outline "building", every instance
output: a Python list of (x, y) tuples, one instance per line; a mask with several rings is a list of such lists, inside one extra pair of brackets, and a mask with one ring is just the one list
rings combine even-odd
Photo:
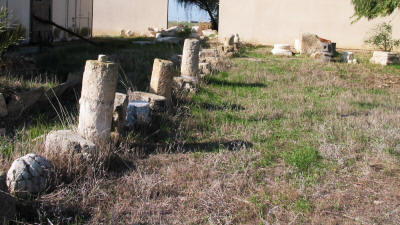
[(93, 35), (98, 36), (119, 36), (122, 30), (129, 30), (137, 34), (143, 34), (147, 33), (149, 27), (164, 28), (168, 27), (168, 0), (151, 0), (151, 2), (144, 0), (40, 0), (0, 0), (0, 6), (7, 8), (9, 12), (8, 21), (11, 26), (20, 25), (24, 28), (26, 41), (33, 43), (45, 41), (69, 40), (74, 38), (60, 29), (48, 24), (43, 23), (36, 20), (35, 16), (45, 20), (50, 20), (59, 25), (83, 36), (88, 37)]
[(294, 45), (294, 41), (299, 38), (300, 33), (314, 33), (324, 38), (336, 42), (339, 48), (364, 48), (368, 47), (364, 43), (369, 31), (377, 24), (384, 21), (392, 21), (394, 37), (400, 38), (400, 17), (399, 12), (395, 13), (391, 17), (377, 19), (369, 21), (364, 19), (352, 24), (353, 19), (353, 6), (350, 0), (242, 0), (220, 0), (219, 35), (221, 39), (225, 38), (231, 34), (238, 33), (242, 40), (256, 43), (272, 45), (272, 44), (283, 43)]
[(142, 35), (147, 33), (149, 27), (158, 28), (167, 28), (168, 24), (168, 0), (115, 0), (111, 1), (107, 0), (95, 0), (93, 7), (94, 14), (93, 25), (93, 36), (116, 36), (120, 35), (122, 30), (128, 31), (128, 30), (138, 35)]
[(8, 8), (8, 22), (10, 26), (21, 25), (25, 31), (25, 38), (27, 42), (35, 43), (38, 42), (56, 40), (68, 35), (48, 24), (37, 21), (34, 17), (38, 17), (44, 20), (52, 21), (75, 32), (80, 33), (84, 32), (86, 36), (90, 36), (92, 27), (92, 10), (93, 0), (59, 0), (55, 1), (49, 0), (0, 0), (0, 6)]

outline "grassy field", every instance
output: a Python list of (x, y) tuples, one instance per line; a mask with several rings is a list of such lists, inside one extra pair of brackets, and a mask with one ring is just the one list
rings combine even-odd
[(197, 94), (177, 99), (175, 110), (155, 122), (150, 128), (133, 132), (116, 149), (112, 149), (112, 158), (105, 166), (97, 165), (79, 172), (66, 181), (61, 183), (50, 193), (43, 195), (37, 199), (40, 215), (34, 219), (44, 223), (48, 218), (55, 224), (291, 224), (400, 224), (400, 108), (400, 66), (383, 67), (367, 63), (371, 53), (357, 52), (359, 64), (351, 65), (340, 63), (320, 63), (304, 56), (284, 57), (271, 56), (269, 47), (248, 47), (238, 57), (231, 60), (226, 71), (206, 77)]

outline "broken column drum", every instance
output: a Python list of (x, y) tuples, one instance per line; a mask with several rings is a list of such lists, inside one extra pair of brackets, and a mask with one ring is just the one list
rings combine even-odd
[(192, 80), (197, 80), (198, 73), (199, 69), (199, 59), (200, 41), (196, 39), (186, 39), (184, 45), (183, 53), (182, 57), (181, 76), (185, 78), (194, 79)]
[(114, 63), (101, 60), (102, 61), (90, 60), (86, 62), (85, 71), (83, 77), (82, 92), (80, 102), (80, 107), (78, 131), (80, 135), (96, 144), (102, 144), (109, 140), (110, 136), (113, 114), (114, 101), (116, 88), (118, 77), (118, 65)]
[(150, 85), (150, 92), (154, 94), (160, 95), (165, 97), (169, 100), (171, 99), (171, 95), (173, 76), (173, 63), (170, 61), (158, 59), (155, 59), (154, 62), (153, 66), (153, 70)]

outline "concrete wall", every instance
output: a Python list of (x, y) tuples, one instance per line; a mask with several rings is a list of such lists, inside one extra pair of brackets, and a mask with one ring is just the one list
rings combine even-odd
[(370, 29), (380, 22), (392, 20), (394, 37), (400, 38), (400, 16), (397, 11), (391, 17), (369, 21), (363, 19), (352, 25), (353, 6), (350, 0), (233, 0), (220, 0), (220, 26), (219, 35), (221, 40), (233, 33), (239, 33), (241, 39), (245, 41), (266, 44), (286, 43), (294, 45), (294, 40), (298, 38), (300, 33), (307, 32), (314, 33), (324, 38), (337, 42), (338, 48), (366, 48), (364, 41)]
[(22, 25), (26, 31), (26, 32), (25, 36), (27, 41), (29, 40), (30, 26), (30, 1), (26, 0), (0, 0), (0, 6), (3, 7), (7, 7), (8, 9), (9, 14), (8, 18), (10, 26), (11, 25)]
[(148, 27), (167, 28), (168, 18), (168, 0), (112, 0), (114, 1), (106, 0), (94, 0), (93, 32), (94, 36), (119, 36), (122, 29), (129, 30), (139, 34), (146, 34)]

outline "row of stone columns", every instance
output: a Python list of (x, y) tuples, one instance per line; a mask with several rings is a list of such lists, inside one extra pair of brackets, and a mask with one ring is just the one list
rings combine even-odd
[[(82, 92), (80, 102), (80, 106), (78, 132), (84, 138), (96, 144), (103, 144), (109, 141), (112, 123), (116, 88), (118, 79), (118, 64), (110, 62), (106, 56), (101, 55), (98, 60), (87, 60), (83, 77)], [(173, 63), (167, 60), (155, 59), (150, 83), (150, 93), (163, 96), (167, 99), (167, 104), (171, 102), (172, 84), (174, 75), (173, 72)], [(181, 78), (197, 81), (199, 74), (199, 61), (200, 41), (196, 39), (186, 39), (184, 45), (182, 58), (181, 73)]]

